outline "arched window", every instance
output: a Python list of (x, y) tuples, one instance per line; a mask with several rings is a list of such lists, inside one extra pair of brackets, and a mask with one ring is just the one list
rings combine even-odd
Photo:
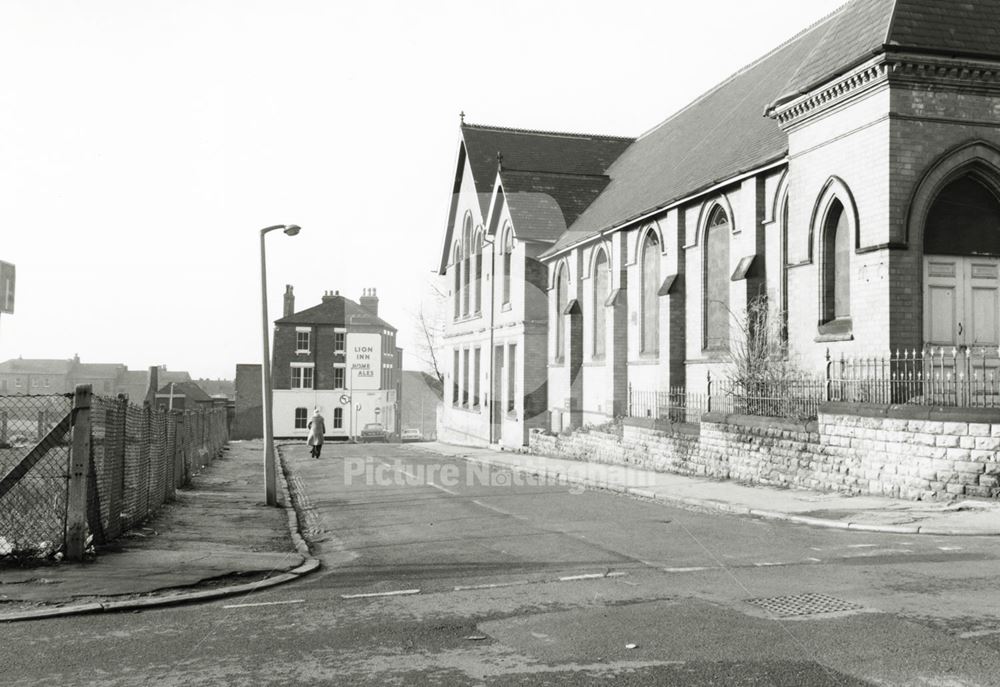
[(461, 313), (461, 248), (460, 244), (456, 243), (453, 253), (453, 259), (451, 268), (453, 272), (454, 287), (453, 296), (454, 310), (453, 315), (454, 319), (458, 319)]
[(946, 185), (934, 200), (926, 220), (924, 239), (924, 253), (943, 255), (1000, 255), (1000, 202), (994, 194), (974, 177), (964, 176)]
[(598, 249), (598, 255), (594, 263), (592, 278), (594, 300), (592, 308), (593, 316), (593, 358), (599, 360), (604, 359), (606, 352), (606, 313), (607, 309), (606, 302), (610, 294), (610, 273), (607, 255), (603, 249)]
[(730, 304), (729, 299), (730, 277), (730, 250), (729, 241), (730, 227), (728, 215), (721, 207), (716, 206), (709, 218), (704, 245), (705, 256), (704, 261), (704, 349), (716, 351), (729, 351)]
[(502, 245), (503, 297), (502, 303), (506, 304), (510, 303), (511, 287), (511, 257), (513, 249), (513, 233), (511, 229), (507, 228), (504, 234)]
[(781, 322), (780, 336), (782, 341), (788, 343), (788, 312), (789, 308), (788, 283), (788, 224), (789, 202), (787, 194), (782, 203), (780, 229), (780, 284)]
[(830, 204), (823, 226), (823, 247), (822, 270), (823, 283), (822, 300), (822, 317), (824, 323), (839, 320), (846, 321), (851, 316), (850, 295), (851, 231), (847, 213), (842, 203), (835, 199)]
[(560, 362), (565, 361), (565, 311), (568, 304), (568, 290), (569, 284), (567, 270), (565, 264), (559, 264), (555, 285), (556, 292), (555, 297), (556, 310), (555, 315), (555, 361)]
[(473, 252), (474, 256), (473, 265), (474, 269), (473, 282), (473, 312), (478, 315), (481, 311), (482, 299), (482, 253), (483, 241), (482, 232), (478, 230), (473, 245)]
[(660, 272), (660, 246), (657, 234), (653, 231), (648, 231), (642, 244), (641, 261), (642, 269), (641, 280), (641, 353), (648, 354), (659, 354), (659, 300), (658, 291), (661, 285)]
[(470, 297), (471, 248), (472, 242), (472, 220), (471, 215), (467, 215), (465, 220), (462, 243), (463, 247), (462, 278), (462, 287), (463, 291), (462, 302), (462, 315), (469, 315)]

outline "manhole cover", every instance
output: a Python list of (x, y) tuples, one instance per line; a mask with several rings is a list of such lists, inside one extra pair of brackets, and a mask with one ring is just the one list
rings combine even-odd
[(822, 594), (807, 593), (805, 594), (753, 599), (749, 599), (748, 603), (761, 607), (778, 617), (787, 617), (861, 610), (862, 606)]

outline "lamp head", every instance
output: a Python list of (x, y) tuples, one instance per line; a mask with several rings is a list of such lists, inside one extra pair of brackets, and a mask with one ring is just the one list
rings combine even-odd
[(292, 224), (294, 225), (287, 225), (283, 230), (286, 235), (293, 236), (297, 235), (300, 231), (300, 226)]

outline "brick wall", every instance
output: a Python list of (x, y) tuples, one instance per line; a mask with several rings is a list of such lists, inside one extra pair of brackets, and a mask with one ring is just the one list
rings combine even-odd
[(881, 495), (912, 500), (942, 500), (964, 497), (1000, 499), (1000, 415), (985, 415), (972, 422), (959, 420), (957, 414), (920, 409), (853, 406), (852, 411), (836, 404), (828, 404), (815, 422), (800, 423), (769, 418), (708, 414), (700, 424), (670, 424), (647, 420), (627, 419), (621, 436), (588, 430), (565, 436), (532, 435), (531, 451), (556, 457), (626, 465), (660, 471), (736, 480), (744, 483), (796, 487), (861, 495)]

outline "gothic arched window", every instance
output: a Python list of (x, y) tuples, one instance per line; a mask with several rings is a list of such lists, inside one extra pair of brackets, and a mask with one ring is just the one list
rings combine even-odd
[(729, 239), (730, 229), (729, 218), (724, 209), (716, 205), (709, 218), (705, 236), (704, 249), (705, 253), (704, 268), (704, 346), (705, 350), (727, 351), (729, 347), (730, 304), (729, 300), (730, 278), (730, 252)]
[(597, 257), (594, 263), (592, 278), (593, 284), (593, 294), (594, 300), (592, 308), (593, 316), (593, 359), (604, 359), (606, 353), (607, 328), (606, 303), (610, 293), (610, 273), (608, 259), (605, 251), (599, 247)]
[(837, 199), (830, 204), (823, 226), (823, 262), (822, 269), (823, 281), (822, 304), (822, 318), (824, 322), (849, 319), (851, 314), (850, 303), (850, 293), (851, 233), (847, 213), (842, 203)]
[(641, 249), (641, 353), (648, 354), (659, 354), (659, 300), (658, 291), (660, 287), (660, 244), (657, 234), (653, 231), (648, 231), (644, 239)]
[(566, 264), (559, 264), (555, 284), (555, 303), (556, 307), (555, 318), (555, 361), (560, 362), (565, 361), (565, 311), (568, 305), (568, 290), (569, 284)]

